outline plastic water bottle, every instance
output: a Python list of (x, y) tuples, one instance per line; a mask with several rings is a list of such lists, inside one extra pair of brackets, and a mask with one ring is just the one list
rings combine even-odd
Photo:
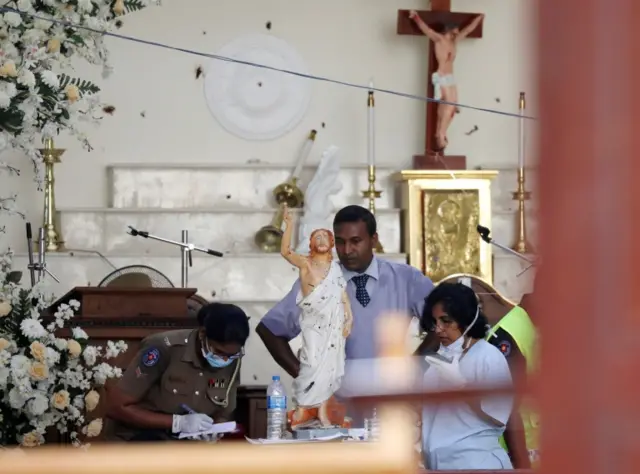
[(285, 432), (287, 420), (287, 399), (285, 389), (277, 375), (272, 377), (272, 381), (267, 390), (267, 439), (282, 439)]
[(374, 407), (371, 419), (365, 420), (366, 424), (365, 429), (367, 433), (365, 434), (367, 441), (379, 441), (379, 421), (376, 409)]

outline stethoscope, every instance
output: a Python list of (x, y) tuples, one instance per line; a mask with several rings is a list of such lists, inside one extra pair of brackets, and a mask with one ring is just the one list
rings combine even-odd
[(225, 393), (224, 399), (220, 400), (217, 396), (213, 397), (210, 396), (208, 391), (206, 391), (207, 397), (211, 402), (217, 406), (225, 408), (229, 406), (229, 395), (234, 383), (234, 382), (238, 375), (240, 369), (242, 356), (237, 359), (237, 363), (233, 373), (232, 377)]

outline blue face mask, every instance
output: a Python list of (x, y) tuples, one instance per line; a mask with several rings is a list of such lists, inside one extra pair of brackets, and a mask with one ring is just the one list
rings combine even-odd
[(227, 367), (233, 363), (235, 359), (226, 358), (226, 359), (219, 356), (210, 352), (205, 352), (203, 349), (203, 355), (208, 363), (212, 368), (222, 368)]
[(223, 368), (227, 367), (233, 363), (240, 355), (236, 355), (228, 357), (223, 357), (213, 353), (209, 348), (207, 342), (202, 340), (202, 354), (205, 359), (209, 365), (213, 368)]

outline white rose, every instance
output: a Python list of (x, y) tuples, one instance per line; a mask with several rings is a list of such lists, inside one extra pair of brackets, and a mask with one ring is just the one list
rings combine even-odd
[(17, 27), (21, 25), (22, 21), (20, 14), (13, 12), (6, 12), (3, 17), (5, 22), (10, 26), (13, 27)]
[(18, 389), (14, 387), (9, 392), (9, 403), (12, 408), (17, 410), (21, 409), (25, 404), (26, 400), (24, 396)]
[(3, 300), (0, 300), (0, 317), (4, 317), (6, 316), (11, 312), (12, 308), (11, 304), (7, 301)]
[(100, 397), (99, 393), (94, 390), (91, 390), (90, 392), (86, 394), (85, 399), (85, 405), (88, 412), (93, 411), (97, 406), (99, 402), (100, 398)]
[(34, 416), (39, 416), (45, 413), (48, 408), (48, 400), (45, 396), (40, 393), (36, 393), (32, 399), (27, 402), (27, 409), (30, 414)]
[(24, 447), (35, 447), (40, 445), (44, 443), (43, 436), (35, 431), (30, 432), (25, 434), (22, 438), (21, 445)]
[(85, 362), (89, 367), (95, 365), (97, 358), (97, 352), (95, 347), (91, 346), (86, 346), (85, 351), (84, 349), (83, 355)]
[(99, 435), (101, 433), (103, 425), (102, 419), (96, 419), (94, 420), (93, 420), (86, 426), (84, 430), (83, 430), (88, 437), (95, 437)]
[(73, 328), (72, 329), (72, 337), (75, 339), (87, 339), (89, 338), (88, 334), (81, 328), (79, 327), (75, 327)]
[(72, 359), (75, 359), (79, 357), (82, 351), (81, 345), (76, 341), (72, 339), (71, 339), (67, 341), (67, 349), (69, 353), (69, 357)]

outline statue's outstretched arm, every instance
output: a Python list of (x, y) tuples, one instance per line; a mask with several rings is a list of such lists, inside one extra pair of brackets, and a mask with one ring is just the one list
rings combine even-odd
[(441, 35), (431, 28), (423, 21), (415, 10), (411, 10), (409, 14), (410, 19), (414, 21), (423, 34), (424, 34), (430, 39), (435, 42), (439, 41), (443, 37)]
[(285, 229), (281, 241), (281, 255), (290, 263), (298, 268), (302, 268), (307, 265), (307, 259), (306, 257), (296, 253), (291, 249), (292, 231), (293, 229), (292, 218), (289, 210), (285, 203), (284, 208), (284, 213), (283, 220), (285, 224)]
[(472, 22), (460, 31), (456, 38), (457, 40), (465, 38), (470, 34), (477, 28), (484, 18), (485, 14), (481, 14), (477, 16), (476, 16)]

